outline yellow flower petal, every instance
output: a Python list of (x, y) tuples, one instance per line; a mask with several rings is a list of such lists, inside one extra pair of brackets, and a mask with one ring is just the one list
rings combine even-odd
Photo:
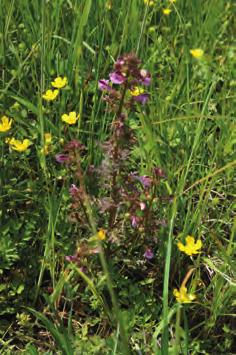
[(179, 250), (190, 256), (193, 255), (200, 253), (199, 249), (200, 250), (202, 246), (202, 244), (201, 240), (197, 240), (196, 244), (195, 241), (194, 237), (190, 236), (188, 236), (185, 238), (186, 244), (187, 245), (185, 245), (180, 242), (177, 243), (177, 246)]
[(12, 119), (10, 119), (6, 116), (4, 116), (1, 118), (0, 125), (0, 132), (5, 132), (11, 129), (12, 121)]
[(138, 96), (142, 94), (143, 92), (144, 94), (144, 89), (140, 87), (136, 87), (138, 86), (135, 87), (131, 90), (129, 91), (132, 96)]
[(32, 144), (30, 140), (29, 139), (25, 139), (22, 141), (14, 139), (16, 138), (12, 138), (5, 141), (10, 145), (12, 149), (17, 151), (22, 152), (28, 149), (28, 147)]
[(163, 14), (166, 16), (170, 15), (170, 14), (172, 10), (168, 8), (164, 8), (166, 9), (163, 9)]
[(202, 241), (201, 240), (197, 240), (196, 245), (196, 249), (201, 249), (202, 245)]
[(184, 251), (185, 250), (185, 246), (180, 242), (177, 243), (178, 248), (180, 251)]
[(201, 59), (203, 57), (204, 51), (202, 49), (198, 48), (194, 49), (191, 49), (190, 52), (193, 57), (197, 59)]
[(100, 228), (97, 234), (98, 239), (103, 240), (105, 240), (106, 236), (106, 234), (105, 230), (101, 228), (101, 230)]
[(188, 294), (187, 292), (187, 288), (183, 286), (181, 286), (179, 290), (175, 289), (174, 289), (173, 293), (176, 298), (177, 302), (182, 303), (190, 303), (197, 297), (193, 294)]
[(46, 93), (42, 95), (43, 99), (45, 99), (47, 101), (51, 101), (55, 100), (59, 93), (59, 90), (55, 89), (57, 90), (48, 90), (45, 92)]
[(76, 112), (71, 112), (68, 114), (63, 114), (61, 118), (62, 120), (63, 121), (70, 125), (73, 124), (75, 124), (80, 117), (79, 113), (77, 116)]
[(56, 88), (59, 89), (60, 89), (66, 86), (68, 82), (67, 78), (65, 77), (63, 77), (63, 78), (59, 76), (60, 77), (56, 77), (52, 83), (51, 81), (51, 85)]

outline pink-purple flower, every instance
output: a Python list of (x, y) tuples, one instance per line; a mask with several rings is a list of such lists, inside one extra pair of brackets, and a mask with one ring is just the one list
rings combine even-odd
[(144, 254), (144, 257), (148, 260), (149, 260), (153, 259), (154, 255), (153, 251), (149, 248), (147, 248)]
[(109, 80), (104, 79), (100, 79), (102, 80), (99, 80), (98, 85), (99, 89), (103, 91), (111, 91), (112, 89), (110, 85), (109, 84)]
[(117, 72), (113, 72), (109, 74), (110, 80), (113, 82), (111, 83), (118, 84), (122, 84), (126, 79), (126, 77), (121, 74), (122, 73), (115, 71)]
[(138, 225), (139, 220), (138, 217), (133, 215), (132, 217), (131, 215), (131, 224), (133, 228), (136, 228)]
[(55, 155), (55, 158), (58, 163), (64, 163), (69, 161), (70, 159), (69, 155), (63, 153), (59, 153)]
[(79, 192), (79, 188), (74, 184), (72, 184), (69, 190), (71, 197), (76, 197), (77, 196)]
[(152, 180), (149, 176), (145, 175), (143, 176), (138, 176), (137, 178), (142, 184), (144, 188), (150, 187), (152, 183)]
[(140, 82), (141, 83), (146, 86), (149, 86), (151, 82), (151, 77), (150, 73), (146, 70), (145, 69), (141, 69), (140, 72), (140, 77), (141, 75)]
[(135, 96), (133, 96), (133, 100), (137, 102), (139, 102), (144, 105), (145, 104), (146, 104), (149, 98), (149, 94), (145, 93), (142, 93), (142, 94)]

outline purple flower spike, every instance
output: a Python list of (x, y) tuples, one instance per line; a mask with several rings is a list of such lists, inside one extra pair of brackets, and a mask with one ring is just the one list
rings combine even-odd
[(147, 249), (146, 250), (144, 254), (144, 257), (148, 260), (149, 260), (153, 259), (154, 255), (153, 251), (149, 248)]
[(109, 84), (109, 80), (101, 79), (103, 80), (99, 80), (98, 85), (99, 89), (103, 91), (110, 91), (113, 89), (107, 84)]
[(55, 158), (58, 163), (64, 163), (69, 161), (70, 157), (68, 155), (61, 153), (57, 154), (56, 154)]
[(146, 93), (142, 93), (144, 94), (141, 94), (137, 96), (133, 96), (133, 99), (138, 102), (139, 102), (144, 105), (145, 104), (146, 104), (149, 98), (149, 95)]
[(78, 195), (79, 191), (79, 190), (75, 184), (72, 184), (69, 190), (71, 197), (76, 197)]
[(122, 84), (126, 79), (121, 73), (117, 72), (113, 72), (109, 74), (110, 80), (113, 82), (111, 83), (118, 84)]

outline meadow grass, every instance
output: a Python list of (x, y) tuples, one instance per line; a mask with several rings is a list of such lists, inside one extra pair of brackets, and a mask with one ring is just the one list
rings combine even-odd
[[(55, 354), (234, 354), (235, 286), (235, 179), (235, 146), (236, 140), (235, 117), (235, 55), (233, 18), (234, 2), (221, 0), (154, 1), (148, 5), (142, 0), (53, 0), (2, 0), (0, 6), (0, 121), (3, 114), (13, 119), (11, 131), (0, 132), (0, 237), (1, 241), (0, 254), (1, 353)], [(128, 113), (128, 125), (135, 137), (135, 143), (129, 146), (130, 153), (127, 172), (136, 172), (141, 176), (151, 176), (154, 167), (160, 167), (166, 175), (154, 189), (157, 218), (149, 223), (160, 223), (151, 236), (130, 226), (129, 215), (119, 208), (119, 226), (110, 224), (107, 215), (99, 213), (96, 203), (106, 195), (109, 189), (104, 182), (90, 181), (90, 169), (99, 167), (104, 155), (102, 145), (112, 137), (112, 127), (117, 118), (113, 112), (109, 112), (98, 87), (98, 80), (107, 78), (117, 58), (126, 53), (135, 53), (142, 60), (142, 67), (150, 72), (152, 80), (147, 90), (150, 96), (148, 103)], [(65, 143), (77, 138), (85, 147), (85, 153), (78, 157), (85, 177), (76, 176), (74, 170), (56, 162), (55, 155), (63, 151)], [(100, 227), (106, 230), (106, 240), (98, 243), (99, 255), (84, 255), (83, 265), (69, 263), (64, 258), (95, 236)], [(75, 178), (83, 191), (85, 222), (71, 216), (71, 199), (69, 189)], [(56, 76), (66, 76), (69, 84), (61, 90), (57, 99), (49, 103), (42, 98)], [(202, 241), (201, 253), (190, 257), (178, 249), (177, 242), (183, 242), (189, 234)], [(5, 141), (7, 137), (27, 138), (33, 143), (26, 152), (13, 151)], [(189, 292), (197, 297), (190, 303), (177, 302), (172, 290), (180, 288), (184, 279)], [(74, 111), (81, 116), (76, 125), (68, 126), (61, 119), (62, 114)], [(50, 132), (52, 136), (48, 154), (44, 154), (45, 134)], [(204, 54), (198, 59), (191, 55), (190, 49), (201, 48)], [(143, 255), (148, 246), (155, 256), (147, 261)], [(168, 16), (162, 12), (166, 8), (172, 9)], [(145, 191), (140, 197), (149, 199)]]

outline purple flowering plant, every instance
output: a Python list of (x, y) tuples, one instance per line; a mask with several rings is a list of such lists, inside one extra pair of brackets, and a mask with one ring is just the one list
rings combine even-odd
[[(56, 160), (60, 163), (65, 163), (69, 171), (70, 181), (69, 193), (71, 202), (70, 207), (70, 222), (78, 223), (83, 227), (87, 236), (86, 228), (91, 231), (91, 219), (88, 210), (88, 200), (97, 225), (106, 228), (108, 239), (104, 244), (104, 248), (109, 250), (108, 260), (115, 253), (120, 253), (119, 259), (125, 258), (127, 251), (132, 249), (138, 235), (140, 239), (138, 255), (140, 259), (150, 259), (157, 242), (156, 238), (158, 231), (162, 226), (160, 222), (163, 218), (159, 212), (162, 199), (158, 194), (158, 190), (161, 180), (166, 177), (161, 167), (155, 167), (147, 174), (140, 175), (133, 167), (132, 150), (137, 141), (137, 137), (129, 125), (128, 116), (138, 110), (136, 106), (140, 101), (142, 105), (148, 102), (149, 95), (145, 90), (151, 82), (151, 76), (149, 72), (141, 67), (141, 62), (135, 54), (131, 53), (118, 58), (108, 78), (99, 80), (98, 87), (103, 93), (103, 98), (107, 105), (108, 112), (114, 112), (115, 118), (111, 124), (111, 134), (106, 141), (100, 144), (103, 156), (100, 165), (92, 165), (84, 169), (82, 162), (85, 148), (79, 141), (73, 140), (65, 144), (63, 151), (56, 156)], [(83, 257), (76, 258), (76, 252), (65, 260), (83, 265)], [(87, 255), (94, 255), (89, 250), (95, 246), (87, 242)], [(124, 239), (124, 229), (129, 237)], [(144, 245), (149, 245), (148, 250)]]

